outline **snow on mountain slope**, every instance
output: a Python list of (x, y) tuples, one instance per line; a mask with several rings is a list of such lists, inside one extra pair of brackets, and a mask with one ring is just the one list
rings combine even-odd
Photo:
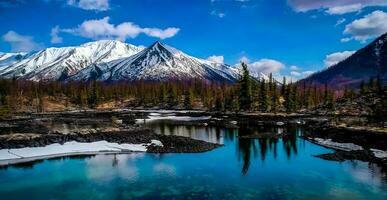
[(29, 54), (24, 52), (16, 53), (4, 53), (0, 52), (0, 69), (11, 65), (29, 56)]
[(91, 79), (104, 80), (149, 80), (154, 81), (191, 79), (193, 78), (214, 81), (222, 81), (235, 82), (237, 75), (237, 71), (228, 65), (223, 64), (219, 64), (205, 60), (199, 59), (188, 55), (176, 49), (159, 42), (157, 42), (135, 55), (126, 58), (120, 59), (105, 63), (96, 64), (82, 70), (77, 74), (69, 78), (76, 80), (87, 80)]
[(81, 70), (91, 65), (102, 62), (108, 62), (120, 58), (129, 56), (137, 53), (142, 50), (142, 48), (132, 45), (113, 40), (101, 40), (99, 41), (86, 43), (78, 47), (47, 48), (32, 55), (18, 62), (14, 63), (7, 67), (0, 68), (0, 76), (7, 78), (17, 77), (32, 80), (65, 80), (66, 78), (75, 74)]
[(270, 81), (269, 75), (268, 77), (266, 74), (265, 74), (261, 72), (250, 72), (250, 76), (260, 81), (264, 81), (263, 80), (266, 82)]

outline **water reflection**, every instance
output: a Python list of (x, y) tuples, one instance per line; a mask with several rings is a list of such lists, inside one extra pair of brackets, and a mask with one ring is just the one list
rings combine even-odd
[(108, 182), (113, 180), (111, 179), (117, 178), (132, 182), (137, 180), (139, 174), (138, 170), (139, 170), (137, 165), (135, 161), (144, 157), (145, 153), (136, 153), (134, 154), (116, 154), (109, 156), (104, 156), (98, 155), (90, 159), (86, 160), (86, 174), (89, 179), (98, 182)]
[(174, 125), (166, 123), (148, 123), (147, 126), (153, 129), (156, 133), (166, 135), (171, 135), (189, 137), (194, 139), (201, 140), (209, 142), (214, 143), (224, 144), (224, 136), (228, 134), (229, 137), (231, 135), (229, 134), (234, 134), (232, 130), (228, 130), (229, 133), (225, 134), (225, 129), (223, 129), (215, 127), (199, 126), (195, 126), (191, 125), (190, 126), (182, 125)]
[[(297, 135), (294, 129), (288, 129), (289, 132), (285, 133), (286, 129), (282, 128), (275, 128), (271, 127), (270, 129), (264, 129), (260, 130), (265, 133), (263, 137), (259, 137), (256, 139), (247, 139), (240, 136), (253, 135), (259, 135), (261, 131), (251, 128), (241, 128), (237, 130), (239, 136), (236, 144), (237, 146), (237, 156), (239, 161), (243, 162), (242, 166), (241, 173), (245, 175), (248, 171), (251, 163), (251, 159), (255, 159), (259, 158), (263, 163), (270, 152), (271, 156), (276, 160), (278, 156), (279, 143), (282, 143), (283, 148), (279, 149), (284, 151), (289, 160), (292, 156), (297, 156)], [(281, 133), (281, 136), (276, 135)], [(266, 131), (271, 131), (269, 133)], [(272, 134), (272, 136), (269, 135)]]
[[(283, 151), (289, 161), (293, 156), (297, 156), (298, 151), (297, 140), (302, 133), (302, 129), (300, 128), (290, 126), (288, 127), (253, 127), (243, 126), (238, 129), (222, 128), (210, 126), (177, 125), (173, 124), (169, 124), (166, 122), (156, 122), (145, 124), (155, 130), (156, 133), (166, 135), (174, 135), (188, 137), (209, 142), (230, 145), (235, 142), (237, 152), (236, 155), (239, 162), (241, 162), (241, 173), (244, 175), (248, 173), (252, 161), (257, 159), (264, 162), (269, 154), (276, 160), (280, 151)], [(247, 138), (244, 136), (253, 136), (257, 136), (257, 139), (251, 138)]]
[[(341, 163), (322, 160), (311, 156), (331, 151), (306, 141), (299, 137), (304, 130), (296, 127), (242, 127), (238, 129), (221, 128), (209, 126), (189, 126), (161, 124), (152, 124), (159, 134), (185, 136), (225, 144), (225, 146), (209, 152), (197, 154), (155, 154), (139, 153), (112, 155), (100, 155), (79, 159), (71, 158), (41, 161), (31, 168), (10, 168), (0, 170), (0, 196), (5, 196), (10, 199), (29, 199), (33, 190), (35, 199), (51, 199), (55, 196), (60, 196), (65, 199), (177, 199), (184, 197), (186, 199), (293, 199), (386, 199), (387, 193), (384, 173), (376, 166), (368, 163), (355, 161)], [(244, 137), (254, 135), (255, 139)]]

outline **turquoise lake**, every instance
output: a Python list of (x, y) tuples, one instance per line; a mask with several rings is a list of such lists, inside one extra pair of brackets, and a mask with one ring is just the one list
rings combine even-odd
[[(313, 156), (324, 153), (332, 152), (332, 150), (313, 144), (299, 137), (304, 130), (296, 127), (280, 128), (245, 128), (235, 129), (219, 128), (208, 126), (191, 126), (171, 125), (165, 122), (148, 124), (160, 134), (172, 134), (186, 136), (207, 141), (220, 143), (225, 145), (210, 152), (186, 154), (157, 154), (139, 153), (112, 155), (100, 155), (84, 157), (61, 158), (7, 167), (0, 169), (0, 200), (27, 199), (66, 199), (70, 200), (109, 199), (241, 199), (358, 199), (387, 200), (387, 177), (377, 166), (364, 162), (353, 161), (339, 162), (322, 160)], [(278, 139), (244, 139), (237, 137), (252, 132), (285, 132), (290, 134), (284, 138)]]

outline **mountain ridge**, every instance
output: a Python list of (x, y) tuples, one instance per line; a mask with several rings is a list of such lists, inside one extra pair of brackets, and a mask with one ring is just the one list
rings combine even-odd
[(155, 81), (193, 79), (202, 79), (210, 81), (231, 82), (235, 82), (237, 78), (237, 70), (230, 65), (217, 63), (188, 55), (181, 51), (158, 41), (146, 48), (143, 48), (113, 40), (101, 40), (83, 44), (79, 46), (57, 48), (53, 47), (44, 49), (8, 66), (0, 68), (0, 77), (7, 78), (18, 78), (36, 81), (43, 80), (57, 80), (61, 81), (72, 80), (93, 80), (108, 81), (131, 80), (146, 80)]
[(92, 64), (109, 61), (125, 56), (129, 56), (134, 54), (143, 49), (142, 48), (114, 40), (101, 40), (99, 41), (86, 43), (79, 46), (63, 47), (58, 48), (54, 47), (47, 48), (37, 52), (22, 60), (7, 67), (3, 67), (0, 71), (0, 76), (7, 78), (11, 78), (16, 77), (35, 81), (40, 80), (61, 80), (76, 73), (80, 70), (87, 67)]
[(299, 82), (303, 82), (321, 84), (327, 84), (331, 86), (336, 88), (353, 87), (358, 87), (362, 81), (368, 81), (371, 77), (375, 78), (379, 76), (383, 81), (383, 82), (387, 82), (387, 33), (385, 33), (364, 47), (360, 49), (350, 56), (344, 60), (322, 71), (313, 74), (306, 78), (299, 81)]

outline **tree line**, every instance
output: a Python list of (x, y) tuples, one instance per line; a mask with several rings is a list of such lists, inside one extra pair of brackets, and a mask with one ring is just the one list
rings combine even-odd
[(334, 90), (325, 85), (309, 84), (298, 84), (290, 82), (284, 77), (281, 83), (274, 79), (272, 75), (269, 76), (268, 80), (252, 78), (250, 75), (246, 64), (242, 63), (242, 69), (241, 74), (237, 83), (232, 83), (207, 82), (200, 80), (191, 80), (183, 81), (173, 80), (165, 82), (133, 81), (104, 82), (94, 81), (85, 82), (81, 81), (60, 82), (56, 81), (42, 81), (38, 82), (14, 79), (6, 79), (0, 80), (0, 115), (17, 112), (26, 106), (36, 112), (44, 112), (45, 107), (45, 103), (48, 99), (59, 100), (66, 106), (72, 105), (81, 109), (92, 108), (96, 108), (100, 105), (107, 102), (128, 102), (127, 106), (134, 107), (156, 107), (166, 109), (203, 109), (213, 111), (227, 111), (236, 112), (241, 111), (278, 112), (292, 112), (311, 108), (323, 103), (333, 105), (337, 95)]

